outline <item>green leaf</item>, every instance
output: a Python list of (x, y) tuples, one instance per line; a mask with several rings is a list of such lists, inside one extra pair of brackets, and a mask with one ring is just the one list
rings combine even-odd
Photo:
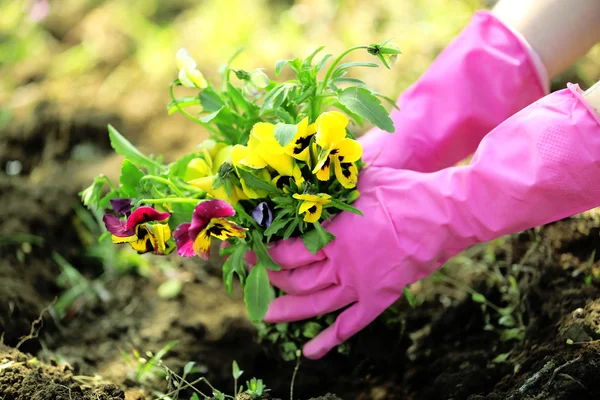
[(263, 320), (267, 312), (271, 297), (271, 290), (268, 275), (265, 266), (260, 263), (254, 266), (247, 279), (244, 289), (244, 300), (251, 320), (257, 322)]
[(330, 201), (331, 201), (331, 205), (336, 208), (343, 211), (347, 211), (351, 212), (360, 216), (364, 216), (364, 215), (361, 211), (354, 207), (350, 205), (340, 201), (334, 198), (331, 198)]
[(486, 300), (485, 296), (479, 293), (473, 293), (471, 297), (474, 302), (485, 304), (487, 300)]
[(218, 116), (221, 111), (222, 109), (223, 111), (223, 107), (222, 107), (217, 110), (209, 114), (199, 117), (199, 120), (205, 123), (207, 123), (211, 121)]
[(237, 245), (235, 250), (226, 260), (223, 265), (223, 279), (227, 290), (230, 295), (232, 294), (233, 286), (233, 277), (234, 273), (237, 273), (243, 283), (243, 278), (245, 278), (244, 259), (245, 254), (247, 249), (244, 245)]
[(314, 58), (317, 54), (325, 48), (325, 46), (321, 46), (316, 49), (305, 59), (304, 64), (308, 66), (310, 66), (311, 65)]
[(107, 178), (102, 175), (95, 177), (93, 182), (90, 186), (79, 193), (82, 199), (83, 204), (87, 207), (92, 210), (97, 211), (101, 198), (104, 187), (108, 182)]
[(369, 67), (374, 68), (378, 67), (378, 64), (370, 62), (347, 62), (339, 65), (334, 72), (333, 76), (336, 76), (341, 72), (346, 69), (353, 67)]
[(240, 178), (244, 180), (246, 184), (253, 189), (265, 191), (269, 193), (277, 194), (280, 192), (275, 185), (269, 182), (263, 180), (249, 171), (243, 168), (238, 167), (237, 171), (238, 171)]
[(333, 240), (335, 239), (335, 236), (324, 229), (319, 222), (313, 223), (314, 229), (307, 232), (302, 235), (302, 240), (304, 243), (306, 248), (313, 254), (315, 254)]
[(221, 109), (225, 104), (217, 92), (211, 87), (207, 87), (206, 89), (202, 90), (198, 96), (200, 100), (200, 104), (201, 104), (204, 111), (209, 112), (214, 112)]
[(177, 98), (173, 100), (168, 104), (167, 109), (168, 114), (171, 115), (176, 112), (187, 107), (201, 104), (198, 96), (186, 96), (184, 97)]
[(252, 238), (252, 249), (255, 253), (258, 259), (258, 262), (270, 270), (278, 271), (282, 268), (276, 263), (275, 263), (269, 254), (267, 249), (265, 245), (262, 240), (264, 236), (257, 230), (253, 230), (251, 234)]
[(289, 91), (293, 85), (286, 83), (275, 87), (270, 90), (265, 97), (262, 104), (260, 108), (260, 115), (269, 110), (273, 110), (278, 108), (285, 100), (287, 96)]
[(395, 130), (394, 125), (386, 110), (381, 104), (380, 100), (376, 97), (368, 90), (364, 88), (350, 87), (338, 92), (338, 98), (341, 103), (353, 112), (370, 121), (378, 127), (388, 132), (393, 133)]
[(240, 370), (238, 363), (234, 360), (232, 363), (232, 375), (234, 379), (239, 379), (242, 375), (244, 371), (242, 370)]
[(181, 157), (174, 162), (169, 165), (169, 176), (175, 176), (184, 179), (186, 174), (188, 163), (195, 158), (203, 157), (203, 154), (199, 152), (192, 152), (194, 153), (189, 153)]
[(120, 190), (124, 197), (137, 197), (137, 191), (136, 189), (140, 181), (145, 175), (143, 171), (142, 171), (127, 159), (125, 159), (122, 164), (121, 170), (120, 181), (121, 186)]
[(286, 226), (290, 221), (289, 219), (281, 219), (277, 220), (274, 220), (268, 228), (264, 231), (264, 235), (269, 236), (271, 236), (278, 233), (278, 231)]
[(275, 125), (274, 134), (277, 141), (282, 147), (288, 145), (292, 141), (298, 130), (298, 125), (288, 124), (279, 123)]
[(516, 323), (515, 319), (510, 315), (503, 315), (498, 321), (499, 324), (503, 326), (508, 327), (510, 328), (515, 327)]
[(115, 152), (123, 156), (128, 159), (134, 164), (140, 167), (155, 168), (160, 168), (161, 166), (153, 160), (143, 154), (130, 142), (116, 130), (113, 126), (109, 124), (108, 127), (110, 141), (111, 145)]
[(283, 239), (286, 240), (293, 234), (297, 227), (299, 223), (299, 220), (296, 218), (290, 223), (286, 229), (283, 234)]
[(284, 66), (294, 60), (289, 59), (287, 60), (278, 60), (276, 63), (275, 70), (275, 74), (277, 78), (280, 74)]
[(506, 362), (510, 354), (509, 352), (505, 353), (502, 353), (495, 357), (492, 361), (494, 363), (502, 363)]
[(192, 370), (196, 363), (193, 361), (191, 361), (185, 364), (183, 371), (183, 375), (184, 377), (188, 375)]
[(342, 78), (337, 78), (331, 81), (332, 84), (347, 83), (357, 85), (363, 85), (367, 84), (363, 81), (359, 79), (347, 77), (340, 77)]
[(302, 334), (305, 338), (311, 339), (315, 337), (321, 332), (322, 328), (320, 324), (316, 322), (312, 321), (311, 321), (304, 324)]
[(403, 288), (403, 292), (404, 296), (411, 308), (414, 308), (416, 304), (416, 299), (412, 292), (406, 286)]
[(228, 83), (228, 93), (233, 102), (243, 110), (247, 114), (251, 114), (251, 109), (255, 106), (247, 101), (238, 88), (234, 86), (230, 83)]
[(322, 58), (316, 66), (316, 71), (317, 73), (322, 70), (326, 63), (332, 56), (332, 54), (327, 54)]

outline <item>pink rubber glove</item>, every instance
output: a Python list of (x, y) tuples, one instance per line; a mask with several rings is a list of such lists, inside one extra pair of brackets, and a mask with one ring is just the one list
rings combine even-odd
[(270, 274), (273, 283), (288, 294), (273, 301), (265, 320), (272, 322), (302, 320), (350, 306), (339, 315), (335, 323), (306, 344), (303, 351), (307, 358), (318, 359), (366, 326), (401, 296), (403, 287), (421, 279), (439, 267), (448, 259), (471, 245), (561, 219), (600, 205), (600, 119), (582, 98), (575, 84), (566, 89), (546, 96), (505, 121), (483, 139), (470, 165), (453, 167), (432, 173), (423, 173), (389, 168), (369, 167), (362, 171), (358, 182), (361, 196), (354, 205), (364, 213), (364, 218), (344, 211), (326, 227), (338, 238), (316, 254), (310, 254), (299, 239), (278, 242), (269, 252), (284, 270)]
[(375, 128), (359, 139), (364, 149), (363, 160), (375, 166), (430, 172), (453, 165), (474, 152), (483, 137), (497, 125), (513, 114), (546, 94), (548, 82), (545, 69), (533, 49), (520, 37), (489, 12), (482, 11), (475, 14), (471, 22), (438, 57), (425, 73), (397, 101), (400, 110), (394, 109), (391, 115), (397, 131), (393, 134)]

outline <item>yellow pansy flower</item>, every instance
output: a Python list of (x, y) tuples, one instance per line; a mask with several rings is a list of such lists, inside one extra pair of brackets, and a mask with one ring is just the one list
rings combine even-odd
[(242, 189), (232, 184), (232, 192), (230, 197), (226, 192), (224, 184), (217, 188), (218, 189), (213, 189), (213, 183), (218, 175), (213, 175), (211, 176), (203, 177), (189, 181), (188, 183), (208, 193), (212, 197), (216, 199), (223, 200), (233, 205), (237, 204), (238, 200), (245, 200), (249, 198)]
[(309, 145), (316, 132), (316, 124), (308, 124), (308, 116), (297, 124), (297, 131), (290, 143), (283, 147), (285, 152), (289, 155), (297, 159), (306, 163), (309, 163), (310, 156)]
[(335, 175), (339, 182), (346, 188), (352, 188), (356, 186), (358, 171), (354, 163), (359, 160), (362, 155), (362, 146), (356, 141), (346, 137), (346, 128), (348, 121), (346, 116), (338, 112), (327, 112), (320, 115), (315, 123), (317, 130), (315, 140), (320, 149), (319, 158), (317, 164), (313, 170), (319, 180), (326, 181), (330, 179), (331, 173), (331, 164), (333, 161)]
[(176, 65), (179, 70), (178, 78), (181, 84), (186, 87), (203, 89), (207, 87), (207, 83), (203, 75), (196, 67), (196, 62), (189, 54), (186, 49), (181, 48), (176, 54)]
[[(231, 160), (232, 164), (236, 171), (239, 165), (245, 165), (241, 163), (248, 156), (249, 150), (247, 146), (237, 145), (232, 148), (231, 154)], [(255, 189), (248, 186), (243, 178), (239, 178), (242, 186), (242, 190), (247, 197), (251, 199), (255, 199), (264, 198), (267, 196), (267, 192)], [(270, 174), (265, 168), (257, 169), (257, 174), (259, 178), (263, 180), (268, 182), (271, 178)]]
[(331, 196), (327, 194), (294, 194), (293, 197), (298, 200), (303, 200), (298, 211), (299, 214), (305, 214), (303, 220), (306, 222), (313, 223), (318, 221), (321, 216), (323, 209), (323, 205), (331, 202)]
[(232, 146), (221, 143), (217, 143), (212, 140), (205, 140), (200, 145), (201, 156), (193, 159), (188, 163), (184, 180), (188, 181), (217, 174), (220, 165), (228, 159), (232, 150)]

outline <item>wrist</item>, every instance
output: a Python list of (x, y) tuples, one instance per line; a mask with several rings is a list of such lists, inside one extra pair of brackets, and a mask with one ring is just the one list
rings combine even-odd
[(599, 81), (583, 93), (585, 100), (589, 105), (594, 110), (596, 114), (600, 116), (600, 81)]

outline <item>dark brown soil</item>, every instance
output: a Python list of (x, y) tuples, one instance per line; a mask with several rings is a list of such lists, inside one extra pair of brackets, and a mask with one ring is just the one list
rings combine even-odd
[(68, 364), (56, 365), (46, 365), (16, 350), (0, 345), (0, 393), (4, 400), (108, 400), (125, 399), (125, 394), (123, 390), (114, 384), (93, 384), (84, 383), (82, 377), (77, 377)]

